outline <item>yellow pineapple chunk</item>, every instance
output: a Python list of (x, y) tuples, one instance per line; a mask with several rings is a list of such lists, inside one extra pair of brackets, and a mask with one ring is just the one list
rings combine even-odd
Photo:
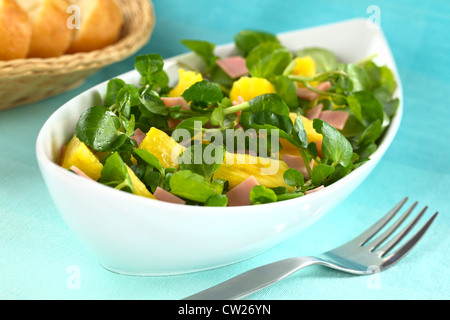
[(275, 93), (275, 89), (271, 83), (267, 80), (263, 78), (253, 77), (243, 77), (238, 80), (234, 82), (230, 94), (230, 98), (232, 102), (238, 102), (240, 97), (246, 102), (251, 100), (254, 98), (263, 94)]
[(270, 188), (274, 187), (283, 186), (291, 191), (294, 189), (285, 183), (283, 176), (284, 172), (289, 169), (288, 165), (283, 161), (259, 157), (246, 154), (241, 154), (227, 153), (225, 157), (224, 162), (214, 175), (214, 178), (228, 180), (230, 189), (234, 188), (248, 178), (254, 176), (260, 185)]
[(184, 92), (188, 89), (194, 84), (203, 80), (203, 78), (201, 74), (197, 72), (193, 71), (184, 71), (186, 70), (180, 68), (179, 71), (179, 80), (177, 85), (169, 92), (168, 96), (171, 97), (178, 97), (182, 96)]
[(153, 199), (156, 199), (153, 195), (147, 188), (143, 182), (137, 177), (131, 168), (127, 167), (128, 174), (129, 174), (134, 191), (134, 194), (145, 197)]
[(70, 169), (73, 165), (79, 169), (93, 180), (97, 180), (100, 178), (103, 167), (101, 163), (91, 150), (81, 141), (75, 136), (73, 136), (66, 148), (61, 160), (61, 166), (66, 169)]
[(299, 57), (295, 58), (296, 64), (296, 65), (293, 71), (293, 75), (297, 75), (307, 77), (312, 77), (316, 76), (317, 73), (316, 68), (316, 63), (310, 56), (306, 56), (304, 57)]
[(164, 132), (154, 127), (152, 127), (142, 142), (138, 147), (146, 150), (155, 156), (161, 163), (163, 167), (168, 168), (178, 167), (178, 157), (186, 148), (178, 143), (171, 137)]

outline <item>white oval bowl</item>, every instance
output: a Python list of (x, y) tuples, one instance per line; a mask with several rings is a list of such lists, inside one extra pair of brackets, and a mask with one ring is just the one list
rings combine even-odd
[[(401, 121), (403, 106), (402, 89), (396, 66), (388, 45), (381, 31), (364, 20), (358, 19), (309, 29), (280, 34), (279, 38), (285, 46), (294, 51), (305, 47), (318, 46), (333, 50), (343, 62), (355, 62), (377, 53), (376, 62), (387, 65), (397, 77), (400, 106), (378, 149), (367, 162), (342, 179), (324, 189), (300, 198), (276, 203), (254, 206), (215, 208), (177, 205), (141, 197), (114, 189), (78, 176), (62, 168), (56, 163), (62, 146), (73, 135), (77, 121), (84, 110), (101, 102), (106, 91), (106, 82), (87, 90), (58, 109), (46, 122), (40, 132), (36, 144), (37, 160), (45, 182), (54, 201), (65, 222), (86, 246), (97, 256), (100, 263), (109, 270), (127, 275), (168, 275), (192, 272), (230, 264), (259, 254), (309, 226), (342, 201), (357, 188), (376, 166), (393, 140)], [(195, 67), (201, 67), (201, 60), (191, 53), (165, 60), (165, 68), (173, 83), (177, 78), (177, 60)], [(131, 71), (119, 77), (127, 82), (138, 84), (140, 79), (137, 72)], [(231, 44), (215, 48), (218, 56), (226, 56), (233, 53), (235, 47)]]

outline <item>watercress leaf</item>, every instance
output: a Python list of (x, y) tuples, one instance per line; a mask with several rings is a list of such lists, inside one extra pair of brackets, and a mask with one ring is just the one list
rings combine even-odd
[(145, 184), (149, 187), (151, 192), (154, 193), (161, 182), (162, 176), (161, 172), (152, 170), (151, 168), (146, 171), (143, 181), (144, 179)]
[(133, 155), (139, 163), (144, 163), (149, 165), (156, 169), (160, 172), (164, 172), (164, 169), (160, 162), (158, 158), (146, 150), (137, 148), (132, 151)]
[(121, 79), (113, 79), (108, 82), (106, 95), (105, 98), (105, 105), (106, 107), (110, 107), (115, 104), (117, 93), (127, 84)]
[(395, 91), (397, 88), (397, 84), (394, 75), (390, 69), (386, 66), (379, 67), (380, 71), (380, 82), (379, 86), (384, 89), (388, 91), (390, 95), (393, 95)]
[(303, 148), (307, 148), (308, 146), (308, 140), (306, 130), (305, 130), (303, 122), (300, 117), (297, 117), (294, 123), (294, 126), (292, 132), (293, 138), (297, 143), (297, 145)]
[(76, 130), (76, 135), (83, 143), (97, 151), (106, 152), (112, 151), (119, 146), (118, 139), (124, 134), (120, 131), (121, 127), (121, 121), (116, 115), (107, 108), (102, 106), (95, 106), (86, 110), (80, 117), (77, 123)]
[(144, 55), (140, 55), (135, 58), (135, 69), (139, 72), (142, 77), (143, 84), (151, 84), (156, 81), (160, 78), (163, 72), (164, 62), (162, 57), (158, 54), (148, 54)]
[(191, 101), (195, 103), (202, 103), (208, 105), (222, 100), (223, 96), (222, 91), (218, 85), (212, 82), (206, 81), (208, 80), (204, 80), (194, 84), (184, 92), (182, 96), (184, 97), (186, 101)]
[(181, 40), (181, 43), (189, 49), (191, 50), (201, 57), (204, 61), (208, 67), (211, 67), (215, 61), (216, 57), (214, 54), (215, 45), (211, 43), (206, 41), (194, 40)]
[(193, 117), (186, 119), (179, 123), (175, 129), (172, 134), (172, 138), (176, 140), (177, 142), (181, 142), (184, 138), (190, 138), (195, 137), (198, 133), (202, 131), (202, 127), (208, 122), (209, 118), (207, 117)]
[(279, 187), (269, 188), (274, 191), (277, 196), (288, 193), (288, 191), (286, 187), (281, 186)]
[(152, 92), (148, 92), (145, 94), (140, 96), (139, 99), (140, 103), (139, 106), (143, 116), (150, 118), (155, 115), (168, 116), (171, 108), (167, 108), (163, 101), (159, 97), (156, 93)]
[(289, 116), (279, 115), (269, 110), (260, 110), (262, 111), (248, 112), (242, 113), (240, 122), (243, 128), (246, 130), (250, 128), (258, 128), (253, 125), (269, 125), (277, 128), (287, 133), (291, 132), (293, 127), (292, 122)]
[(277, 202), (282, 201), (284, 201), (297, 198), (305, 195), (302, 192), (298, 190), (291, 193), (286, 193), (277, 195)]
[(290, 110), (282, 98), (278, 94), (273, 93), (269, 94), (265, 94), (258, 96), (254, 98), (249, 101), (250, 109), (251, 112), (263, 111), (266, 110), (271, 111), (276, 114), (284, 116), (289, 116)]
[(277, 200), (277, 196), (274, 191), (261, 185), (256, 185), (258, 186), (253, 187), (251, 191), (250, 192), (250, 200), (252, 205), (271, 203), (276, 202)]
[(334, 168), (334, 172), (324, 181), (324, 185), (327, 186), (341, 179), (353, 170), (354, 168), (353, 164), (351, 164), (345, 167), (338, 165), (335, 167)]
[(246, 56), (256, 47), (262, 43), (269, 42), (277, 44), (280, 44), (278, 38), (274, 35), (270, 33), (262, 31), (254, 30), (241, 30), (236, 36), (235, 34), (234, 40), (236, 45), (242, 52)]
[(308, 152), (312, 158), (317, 158), (318, 156), (318, 151), (317, 144), (314, 142), (312, 142), (308, 144), (307, 148)]
[(282, 76), (277, 77), (275, 84), (275, 88), (278, 95), (285, 101), (289, 108), (295, 108), (299, 106), (299, 99), (298, 99), (296, 87), (293, 81), (289, 79), (289, 77), (284, 75), (280, 75)]
[(217, 194), (216, 190), (204, 177), (189, 170), (180, 170), (172, 175), (170, 179), (170, 188), (172, 193), (182, 198), (203, 203), (211, 196)]
[(382, 125), (379, 119), (369, 125), (361, 135), (358, 140), (358, 146), (362, 147), (376, 142), (376, 141), (380, 136), (382, 132)]
[(337, 166), (335, 165), (340, 164), (345, 167), (351, 163), (353, 151), (352, 147), (349, 141), (336, 129), (332, 126), (322, 120), (318, 119), (314, 119), (313, 124), (314, 129), (319, 133), (323, 135), (322, 150), (322, 157), (327, 161), (332, 161), (332, 165)]
[(313, 184), (317, 186), (324, 185), (326, 181), (326, 180), (330, 175), (334, 173), (335, 169), (335, 167), (324, 164), (319, 164), (313, 168), (311, 178)]
[(134, 189), (131, 180), (128, 170), (127, 166), (118, 153), (114, 151), (114, 153), (110, 155), (106, 161), (101, 173), (101, 176), (98, 181), (99, 182), (108, 186), (131, 193), (134, 193)]
[(352, 82), (352, 86), (354, 91), (357, 91), (370, 90), (371, 86), (371, 81), (367, 73), (364, 68), (354, 64), (347, 64), (345, 68), (345, 72), (348, 74), (349, 78)]
[(248, 69), (251, 76), (270, 79), (282, 74), (291, 61), (291, 54), (285, 47), (273, 42), (265, 42), (254, 48), (247, 56), (246, 63)]
[(302, 173), (296, 169), (290, 168), (283, 173), (283, 178), (287, 185), (294, 187), (299, 188), (304, 185), (304, 178)]
[(180, 156), (178, 161), (180, 170), (189, 170), (194, 173), (198, 174), (204, 177), (209, 181), (222, 164), (225, 154), (225, 150), (223, 145), (205, 144), (195, 144), (186, 149)]
[(116, 96), (115, 105), (119, 113), (123, 114), (126, 118), (130, 118), (131, 107), (139, 104), (139, 93), (137, 88), (133, 85), (127, 84), (119, 90)]
[(352, 93), (353, 98), (352, 104), (359, 103), (362, 118), (363, 118), (365, 126), (367, 126), (373, 122), (377, 120), (383, 122), (384, 116), (383, 106), (373, 93), (369, 91), (360, 91)]
[(210, 207), (226, 207), (228, 203), (228, 197), (224, 194), (214, 194), (208, 198), (204, 204), (205, 206)]
[(219, 104), (219, 106), (214, 109), (211, 115), (210, 119), (210, 123), (215, 126), (218, 126), (223, 127), (225, 118), (223, 107)]
[(218, 193), (222, 193), (223, 191), (227, 191), (229, 188), (229, 182), (228, 180), (216, 178), (212, 180), (211, 184)]
[(334, 70), (338, 62), (338, 61), (334, 53), (326, 49), (313, 47), (311, 48), (307, 48), (296, 52), (296, 56), (299, 57), (309, 56), (315, 61), (318, 74), (329, 71)]

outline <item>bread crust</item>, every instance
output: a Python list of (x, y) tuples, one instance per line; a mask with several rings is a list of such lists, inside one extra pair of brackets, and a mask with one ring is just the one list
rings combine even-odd
[(32, 25), (27, 12), (13, 0), (0, 0), (0, 60), (10, 60), (26, 58), (28, 53), (32, 35)]
[[(28, 57), (48, 58), (61, 56), (66, 52), (70, 45), (72, 40), (73, 30), (68, 28), (67, 23), (69, 16), (66, 9), (70, 6), (70, 2), (66, 0), (43, 0), (38, 13), (33, 22), (33, 30)], [(20, 0), (23, 1), (31, 1), (29, 0)]]
[(90, 14), (83, 16), (83, 12), (81, 12), (82, 17), (80, 30), (76, 30), (73, 41), (68, 50), (67, 53), (88, 52), (101, 49), (116, 42), (118, 40), (124, 20), (123, 19), (123, 15), (119, 6), (115, 0), (72, 0), (72, 4), (83, 6), (83, 1), (95, 2), (91, 11)]

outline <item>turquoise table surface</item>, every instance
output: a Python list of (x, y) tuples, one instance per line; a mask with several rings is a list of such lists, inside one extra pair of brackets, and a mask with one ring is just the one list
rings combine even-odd
[(136, 54), (159, 53), (165, 58), (188, 51), (180, 43), (181, 39), (198, 39), (220, 44), (231, 42), (238, 31), (245, 28), (265, 30), (276, 33), (355, 18), (370, 18), (369, 5), (377, 5), (380, 10), (381, 25), (395, 57), (404, 88), (404, 115), (399, 132), (381, 162), (357, 190), (336, 208), (306, 230), (258, 256), (226, 267), (191, 274), (165, 277), (136, 277), (119, 275), (105, 270), (67, 227), (58, 212), (47, 190), (37, 165), (35, 143), (39, 130), (49, 116), (65, 102), (92, 86), (132, 69), (134, 57), (107, 67), (88, 79), (81, 87), (40, 102), (0, 112), (0, 299), (180, 299), (216, 284), (251, 268), (287, 257), (318, 254), (350, 239), (376, 220), (402, 198), (406, 196), (419, 201), (419, 206), (429, 205), (428, 217), (436, 211), (440, 213), (430, 231), (404, 260), (380, 274), (365, 277), (353, 276), (318, 266), (308, 268), (246, 299), (450, 299), (450, 142), (450, 58), (450, 1), (374, 1), (230, 0), (154, 0), (157, 22), (151, 41)]

